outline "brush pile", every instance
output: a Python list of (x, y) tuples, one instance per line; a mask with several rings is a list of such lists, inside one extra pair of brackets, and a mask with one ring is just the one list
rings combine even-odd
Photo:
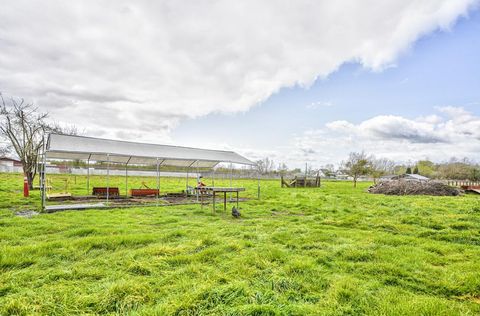
[(398, 180), (389, 181), (381, 182), (375, 185), (371, 186), (368, 190), (369, 193), (377, 194), (394, 195), (421, 195), (444, 196), (457, 196), (463, 193), (463, 190), (447, 185), (441, 182), (435, 181), (420, 181)]

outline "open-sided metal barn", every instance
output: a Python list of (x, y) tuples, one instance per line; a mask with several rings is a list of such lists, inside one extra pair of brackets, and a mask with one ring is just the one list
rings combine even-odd
[(232, 151), (203, 149), (187, 147), (143, 143), (79, 136), (55, 134), (49, 134), (43, 158), (41, 177), (42, 199), (42, 205), (46, 208), (47, 187), (46, 182), (46, 161), (70, 160), (85, 161), (87, 166), (87, 192), (89, 188), (89, 180), (90, 176), (88, 167), (91, 162), (100, 163), (105, 163), (107, 167), (107, 187), (106, 194), (107, 206), (111, 191), (108, 187), (109, 169), (111, 164), (122, 164), (125, 168), (125, 190), (128, 190), (128, 167), (132, 165), (156, 166), (157, 189), (160, 189), (161, 166), (179, 167), (184, 169), (195, 168), (213, 168), (221, 163), (248, 165), (255, 165), (252, 161)]

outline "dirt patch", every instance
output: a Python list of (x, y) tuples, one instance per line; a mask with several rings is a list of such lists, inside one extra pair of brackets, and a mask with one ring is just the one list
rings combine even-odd
[(421, 195), (444, 196), (456, 196), (461, 195), (464, 191), (458, 188), (452, 187), (441, 182), (435, 181), (420, 181), (398, 180), (394, 180), (390, 181), (387, 181), (371, 186), (368, 190), (369, 193), (377, 194), (394, 195)]
[(19, 211), (14, 214), (17, 216), (27, 218), (31, 218), (31, 217), (39, 215), (39, 213), (35, 211), (27, 210), (23, 211)]

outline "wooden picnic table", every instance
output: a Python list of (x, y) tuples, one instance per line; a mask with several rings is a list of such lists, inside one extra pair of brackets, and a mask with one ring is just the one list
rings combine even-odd
[(226, 199), (227, 193), (236, 193), (236, 201), (237, 207), (238, 209), (239, 199), (239, 192), (245, 191), (245, 188), (237, 187), (214, 187), (206, 186), (204, 187), (196, 188), (200, 194), (201, 196), (201, 204), (203, 208), (203, 195), (205, 195), (200, 193), (202, 193), (211, 192), (213, 200), (212, 201), (212, 208), (213, 212), (215, 212), (215, 208), (216, 194), (219, 193), (223, 193), (224, 207), (224, 211), (226, 211), (227, 197)]

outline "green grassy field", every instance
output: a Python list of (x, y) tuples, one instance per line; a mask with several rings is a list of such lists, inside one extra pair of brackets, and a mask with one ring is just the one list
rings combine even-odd
[[(236, 219), (222, 212), (213, 215), (209, 207), (202, 209), (197, 205), (60, 212), (28, 218), (13, 216), (14, 211), (38, 208), (39, 202), (38, 191), (26, 200), (21, 196), (22, 180), (20, 175), (0, 174), (0, 315), (42, 314), (47, 315), (99, 314), (159, 315), (480, 315), (480, 196), (469, 195), (458, 197), (402, 197), (371, 195), (364, 192), (368, 184), (361, 183), (357, 189), (351, 188), (351, 183), (327, 182), (320, 189), (280, 189), (278, 181), (262, 181), (262, 200), (253, 199), (241, 204), (242, 219)], [(162, 179), (162, 188), (170, 190), (183, 189), (184, 183), (176, 179)], [(247, 186), (247, 195), (254, 197), (256, 193), (256, 181), (236, 181), (235, 185)], [(71, 190), (79, 194), (85, 186), (84, 179), (77, 178)], [(123, 178), (112, 178), (121, 187)], [(102, 178), (94, 178), (93, 183), (101, 183)], [(143, 179), (131, 179), (138, 185)]]

